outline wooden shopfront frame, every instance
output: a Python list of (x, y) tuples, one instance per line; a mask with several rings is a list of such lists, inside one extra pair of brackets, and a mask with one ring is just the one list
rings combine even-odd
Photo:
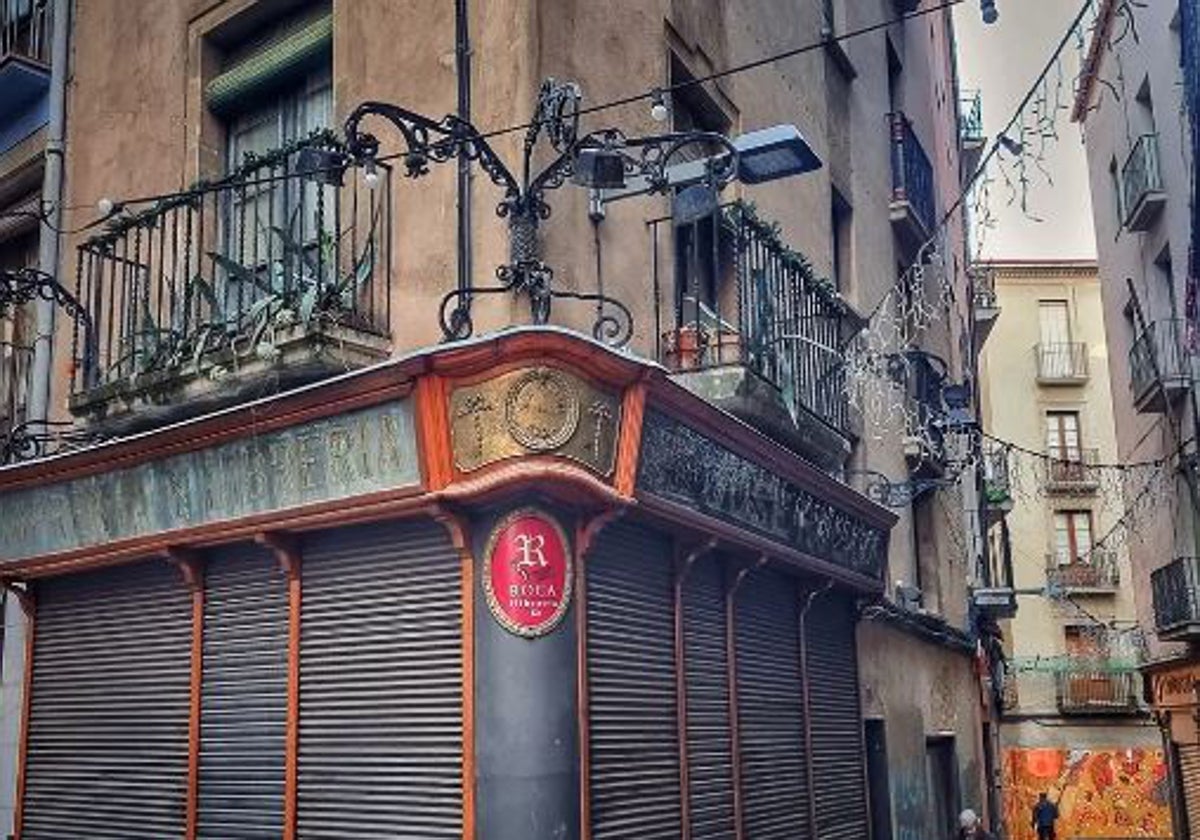
[[(417, 479), (410, 484), (152, 532), (46, 554), (0, 558), (3, 584), (24, 594), (24, 582), (156, 557), (175, 562), (194, 599), (192, 711), (189, 717), (187, 837), (196, 836), (200, 691), (204, 677), (197, 660), (203, 647), (203, 574), (196, 557), (205, 549), (245, 540), (265, 545), (285, 572), (288, 590), (288, 671), (284, 838), (295, 838), (300, 704), (300, 654), (303, 563), (297, 536), (306, 532), (391, 519), (433, 518), (444, 526), (462, 562), (462, 837), (473, 838), (476, 832), (475, 737), (475, 653), (477, 581), (473, 528), (476, 509), (517, 504), (532, 493), (569, 513), (573, 533), (579, 749), (580, 754), (579, 808), (582, 837), (589, 837), (586, 556), (594, 539), (610, 521), (628, 511), (675, 534), (682, 551), (680, 581), (686, 577), (687, 557), (717, 547), (749, 559), (741, 578), (766, 561), (823, 578), (860, 594), (881, 592), (883, 555), (875, 576), (838, 562), (837, 558), (799, 550), (779, 533), (745, 527), (737, 518), (657, 492), (641, 471), (643, 438), (649, 417), (668, 418), (721, 449), (723, 456), (776, 479), (784, 495), (802, 493), (876, 534), (883, 551), (895, 517), (671, 381), (662, 369), (616, 353), (590, 340), (554, 329), (526, 329), (421, 353), (311, 386), (129, 439), (0, 471), (0, 506), (8, 493), (78, 480), (203, 451), (251, 437), (269, 435), (403, 400), (412, 406)], [(463, 470), (455, 451), (451, 405), (455, 389), (475, 386), (530, 369), (549, 369), (612, 396), (617, 421), (611, 430), (612, 468), (601, 471), (548, 447)], [(36, 608), (23, 594), (31, 614), (18, 779), (17, 837), (21, 830)], [(736, 668), (730, 660), (730, 693), (736, 699)], [(686, 746), (680, 759), (686, 773)]]

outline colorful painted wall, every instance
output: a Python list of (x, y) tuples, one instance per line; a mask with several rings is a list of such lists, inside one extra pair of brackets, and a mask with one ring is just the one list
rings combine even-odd
[(1031, 826), (1031, 812), (1040, 792), (1045, 791), (1059, 806), (1058, 836), (1060, 840), (1079, 838), (1172, 838), (1166, 767), (1162, 751), (1144, 749), (1110, 750), (1012, 749), (1004, 752), (1004, 807), (1009, 840), (1037, 840)]

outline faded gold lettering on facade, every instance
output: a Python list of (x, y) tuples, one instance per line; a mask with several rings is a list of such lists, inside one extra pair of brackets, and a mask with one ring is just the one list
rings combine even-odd
[(344, 416), (277, 431), (94, 476), (0, 493), (0, 559), (8, 560), (67, 550), (317, 502), (332, 500), (417, 484), (419, 479), (411, 404), (406, 401), (365, 409)]
[(460, 471), (469, 472), (506, 459), (537, 454), (546, 454), (567, 458), (602, 476), (611, 476), (615, 465), (616, 441), (620, 425), (620, 397), (595, 387), (588, 381), (567, 371), (554, 368), (536, 367), (512, 371), (480, 383), (453, 389), (450, 398), (451, 436), (455, 465)]

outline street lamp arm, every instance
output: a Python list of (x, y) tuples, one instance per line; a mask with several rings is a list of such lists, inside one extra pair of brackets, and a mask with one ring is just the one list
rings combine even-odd
[(428, 174), (430, 162), (440, 163), (459, 157), (478, 162), (494, 183), (503, 188), (508, 199), (516, 199), (521, 191), (516, 179), (496, 153), (473, 125), (453, 115), (448, 115), (437, 121), (390, 103), (367, 101), (355, 108), (345, 121), (344, 130), (350, 155), (357, 161), (370, 161), (378, 155), (380, 142), (374, 135), (360, 129), (360, 124), (368, 115), (381, 117), (395, 127), (403, 138), (406, 148), (403, 158), (407, 176), (414, 178)]

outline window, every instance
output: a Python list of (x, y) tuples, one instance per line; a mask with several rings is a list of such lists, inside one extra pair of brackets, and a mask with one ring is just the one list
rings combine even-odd
[(1124, 205), (1121, 181), (1121, 173), (1119, 165), (1115, 157), (1110, 162), (1108, 173), (1116, 222), (1115, 227), (1118, 236), (1122, 229), (1124, 221)]
[[(0, 320), (0, 435), (25, 421), (28, 396), (29, 375), (32, 362), (34, 338), (36, 331), (36, 311), (33, 303), (10, 307)], [(38, 234), (35, 226), (32, 231), (21, 233), (0, 243), (0, 269), (15, 270), (37, 265)]]
[(1051, 458), (1062, 461), (1077, 462), (1082, 459), (1080, 445), (1079, 412), (1064, 412), (1057, 411), (1046, 413), (1046, 439), (1047, 453)]
[(1093, 545), (1092, 512), (1087, 510), (1076, 510), (1072, 511), (1058, 511), (1054, 513), (1055, 533), (1055, 557), (1058, 565), (1068, 565), (1073, 563), (1089, 561)]
[(1044, 345), (1064, 345), (1071, 343), (1071, 333), (1069, 317), (1068, 302), (1064, 300), (1041, 300), (1039, 304), (1039, 321), (1041, 340)]
[(845, 291), (851, 287), (852, 206), (835, 187), (832, 191), (831, 206), (831, 222), (832, 280), (839, 291)]
[[(676, 290), (684, 321), (713, 327), (721, 309), (719, 299), (723, 242), (720, 212), (697, 219), (676, 224), (674, 237)], [(697, 85), (673, 92), (671, 112), (673, 130), (677, 132), (702, 131), (727, 135), (733, 123), (718, 104), (702, 87)], [(697, 159), (721, 151), (702, 144), (692, 144), (679, 150), (675, 157), (680, 160)], [(670, 82), (673, 87), (695, 79), (678, 57), (672, 54)]]
[(1135, 96), (1135, 107), (1131, 117), (1136, 136), (1156, 133), (1156, 127), (1153, 100), (1149, 78), (1148, 74), (1143, 80)]
[[(280, 253), (282, 230), (294, 242), (308, 244), (316, 240), (319, 230), (333, 231), (333, 212), (318, 213), (318, 190), (323, 188), (314, 182), (283, 179), (256, 186), (232, 196), (230, 234), (248, 227), (254, 232), (240, 243), (228, 242), (228, 254), (238, 247), (252, 250), (238, 261), (244, 264), (259, 265), (268, 260), (271, 253)], [(332, 118), (332, 86), (328, 69), (322, 69), (306, 77), (250, 110), (232, 116), (228, 126), (226, 164), (229, 172), (242, 165), (248, 155), (263, 155), (329, 126)]]

